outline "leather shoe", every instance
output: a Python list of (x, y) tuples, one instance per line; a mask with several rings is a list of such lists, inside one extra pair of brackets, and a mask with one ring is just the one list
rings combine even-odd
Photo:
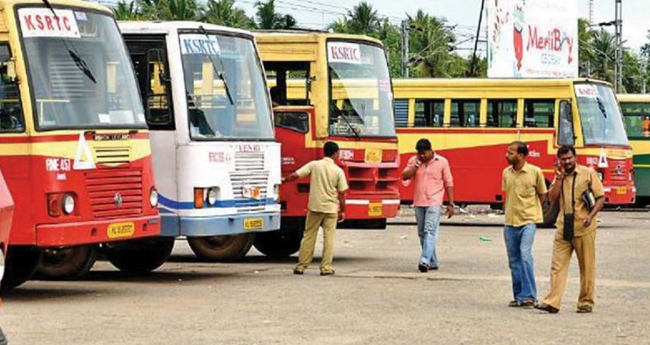
[(305, 272), (298, 269), (294, 269), (293, 272), (293, 274), (298, 275), (303, 275), (304, 273)]
[(325, 276), (334, 275), (335, 273), (334, 269), (329, 271), (321, 271), (320, 274), (321, 276)]
[(421, 263), (419, 264), (418, 265), (418, 270), (423, 273), (425, 273), (429, 270), (429, 266), (425, 264)]
[(543, 304), (536, 305), (534, 308), (536, 309), (545, 311), (549, 313), (554, 314), (559, 312), (559, 309), (556, 308), (550, 305), (542, 303)]

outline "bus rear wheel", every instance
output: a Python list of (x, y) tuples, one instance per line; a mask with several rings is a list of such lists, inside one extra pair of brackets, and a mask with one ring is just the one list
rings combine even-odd
[(288, 258), (299, 250), (303, 232), (295, 230), (281, 230), (265, 233), (261, 233), (256, 237), (254, 245), (257, 250), (269, 257), (274, 258)]
[(157, 237), (152, 238), (133, 240), (122, 243), (110, 244), (105, 245), (104, 249), (107, 259), (117, 268), (121, 271), (130, 274), (146, 274), (160, 267), (169, 257), (173, 249), (175, 237)]
[(9, 246), (8, 249), (4, 275), (2, 279), (2, 283), (0, 289), (1, 292), (7, 292), (22, 284), (32, 277), (36, 271), (42, 256), (42, 252), (39, 248), (32, 246)]
[(69, 279), (77, 279), (82, 277), (88, 273), (94, 264), (97, 258), (97, 245), (84, 245), (80, 246), (57, 248), (48, 248), (43, 251), (43, 255), (38, 267), (38, 275), (46, 279), (60, 279), (64, 280)]
[(252, 233), (244, 234), (224, 236), (192, 237), (187, 238), (188, 243), (196, 256), (202, 260), (213, 262), (228, 262), (237, 261), (243, 259), (250, 249), (256, 236)]

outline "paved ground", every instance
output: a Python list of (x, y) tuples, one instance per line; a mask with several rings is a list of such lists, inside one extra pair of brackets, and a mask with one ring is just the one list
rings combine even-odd
[[(603, 214), (598, 237), (597, 304), (593, 315), (575, 314), (575, 302), (578, 294), (577, 263), (573, 263), (562, 309), (558, 315), (505, 307), (511, 298), (509, 277), (499, 215), (465, 215), (455, 219), (456, 225), (443, 225), (439, 244), (440, 272), (417, 273), (418, 241), (413, 225), (391, 225), (387, 231), (338, 231), (336, 240), (335, 277), (319, 277), (316, 264), (303, 276), (291, 275), (294, 259), (272, 262), (253, 250), (242, 264), (209, 264), (196, 262), (184, 241), (178, 242), (171, 261), (149, 277), (126, 278), (105, 262), (99, 262), (85, 281), (67, 282), (30, 281), (5, 298), (0, 322), (12, 345), (31, 344), (336, 344), (650, 344), (650, 212), (609, 212)], [(539, 229), (534, 246), (539, 295), (547, 293), (553, 231)]]

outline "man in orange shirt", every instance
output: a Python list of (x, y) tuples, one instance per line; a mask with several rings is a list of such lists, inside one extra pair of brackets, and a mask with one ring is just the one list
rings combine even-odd
[(642, 124), (643, 129), (645, 138), (650, 136), (650, 116), (645, 116), (643, 121)]
[(413, 203), (422, 250), (418, 269), (422, 272), (426, 272), (431, 269), (436, 271), (439, 265), (435, 248), (439, 232), (440, 212), (446, 190), (449, 202), (447, 206), (448, 218), (454, 215), (454, 198), (453, 179), (447, 159), (435, 153), (429, 140), (421, 138), (416, 145), (417, 155), (411, 158), (402, 174), (402, 180), (414, 179), (414, 198)]

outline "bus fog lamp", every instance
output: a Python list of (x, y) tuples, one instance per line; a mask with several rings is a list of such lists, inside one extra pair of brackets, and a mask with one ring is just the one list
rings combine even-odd
[(158, 203), (158, 200), (159, 196), (157, 190), (154, 188), (152, 188), (150, 192), (150, 199), (149, 197), (150, 204), (152, 207), (156, 207)]
[(219, 194), (217, 188), (210, 188), (207, 193), (207, 201), (209, 205), (214, 206), (218, 200), (219, 196)]
[(70, 214), (74, 211), (75, 207), (75, 203), (74, 198), (71, 194), (66, 194), (63, 198), (62, 204), (62, 208), (65, 214)]

